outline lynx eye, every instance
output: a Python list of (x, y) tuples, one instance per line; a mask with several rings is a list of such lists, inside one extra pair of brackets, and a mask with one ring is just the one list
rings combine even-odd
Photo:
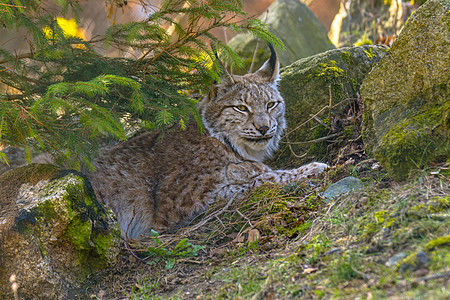
[(274, 107), (279, 103), (277, 102), (270, 102), (267, 104), (267, 108), (269, 109)]
[(249, 110), (248, 109), (245, 105), (238, 105), (234, 107), (239, 111), (245, 112)]

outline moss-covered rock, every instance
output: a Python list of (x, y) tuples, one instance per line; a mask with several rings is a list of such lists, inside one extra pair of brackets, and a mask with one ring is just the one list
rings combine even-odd
[[(290, 145), (282, 143), (279, 151), (275, 154), (274, 159), (269, 163), (275, 166), (284, 168), (297, 166), (307, 161), (316, 160), (331, 162), (335, 157), (330, 154), (329, 141), (320, 139), (327, 136), (333, 136), (328, 140), (335, 141), (341, 136), (341, 144), (349, 145), (349, 140), (357, 139), (360, 133), (360, 121), (355, 118), (360, 114), (357, 94), (360, 86), (366, 74), (371, 70), (373, 65), (383, 57), (388, 48), (381, 46), (362, 46), (360, 47), (350, 47), (331, 50), (317, 55), (302, 59), (282, 69), (280, 75), (280, 84), (279, 88), (286, 102), (286, 114), (288, 126), (285, 142), (290, 141)], [(318, 140), (320, 141), (311, 143), (307, 141)], [(329, 109), (330, 101), (333, 108)], [(333, 144), (339, 146), (337, 142)]]
[[(286, 66), (301, 58), (303, 58), (335, 48), (328, 38), (326, 30), (311, 10), (303, 3), (297, 0), (275, 0), (268, 9), (268, 14), (264, 13), (261, 18), (268, 26), (270, 31), (283, 41), (285, 47), (285, 51), (277, 50), (281, 66)], [(235, 70), (234, 74), (246, 74), (251, 64), (256, 46), (257, 40), (252, 34), (239, 34), (229, 41), (229, 46), (232, 48), (244, 59), (245, 65), (241, 70)], [(270, 52), (268, 46), (264, 43), (260, 43), (254, 65), (253, 71), (258, 69), (270, 56)]]
[(93, 191), (86, 179), (74, 172), (61, 170), (51, 165), (32, 164), (27, 166), (5, 172), (0, 178), (0, 293), (8, 299), (13, 297), (12, 291), (9, 285), (9, 277), (14, 274), (19, 287), (19, 295), (24, 298), (41, 299), (63, 299), (74, 296), (74, 289), (78, 288), (88, 275), (114, 264), (119, 253), (120, 239), (120, 230), (116, 221), (111, 212), (96, 201)]
[(418, 9), (414, 15), (410, 18), (390, 51), (386, 56), (370, 73), (365, 80), (361, 88), (361, 94), (364, 107), (364, 120), (363, 137), (366, 147), (387, 170), (394, 179), (403, 180), (407, 178), (411, 169), (418, 169), (433, 161), (438, 162), (448, 160), (450, 153), (450, 96), (448, 84), (450, 80), (450, 58), (449, 54), (450, 42), (450, 0), (430, 0)]

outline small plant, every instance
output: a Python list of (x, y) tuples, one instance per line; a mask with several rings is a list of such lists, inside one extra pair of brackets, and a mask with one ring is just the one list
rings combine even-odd
[(155, 280), (153, 280), (147, 279), (136, 284), (138, 290), (137, 290), (133, 292), (129, 295), (127, 295), (128, 299), (139, 300), (153, 299), (157, 299), (151, 294), (157, 289), (160, 284), (160, 280), (159, 278)]
[(173, 268), (176, 262), (176, 258), (187, 257), (193, 257), (198, 255), (198, 251), (206, 247), (189, 243), (187, 237), (178, 242), (172, 250), (165, 248), (159, 237), (159, 235), (156, 231), (152, 230), (151, 235), (157, 245), (156, 247), (151, 246), (148, 248), (148, 252), (149, 256), (155, 258), (148, 264), (153, 264), (165, 259), (165, 268), (169, 270)]

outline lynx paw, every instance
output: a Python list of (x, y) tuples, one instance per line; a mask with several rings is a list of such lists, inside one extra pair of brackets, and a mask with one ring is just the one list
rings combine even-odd
[(311, 176), (317, 175), (321, 173), (330, 166), (326, 165), (328, 164), (316, 162), (312, 162), (297, 169), (300, 170), (304, 175), (308, 176), (313, 175)]
[(328, 168), (329, 168), (329, 165), (328, 165), (324, 163), (314, 162), (310, 164), (313, 165), (314, 168), (313, 169), (315, 173), (315, 174), (319, 174), (323, 172)]

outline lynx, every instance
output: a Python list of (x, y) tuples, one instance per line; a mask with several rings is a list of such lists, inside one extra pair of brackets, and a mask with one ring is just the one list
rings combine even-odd
[(328, 165), (316, 162), (291, 170), (273, 170), (261, 162), (276, 150), (286, 125), (284, 117), (286, 105), (277, 88), (279, 65), (276, 54), (271, 47), (272, 53), (270, 58), (257, 72), (239, 76), (230, 74), (212, 87), (209, 93), (198, 105), (207, 134), (202, 135), (194, 125), (184, 130), (163, 133), (158, 131), (144, 133), (114, 146), (103, 153), (95, 163), (96, 172), (88, 175), (98, 199), (111, 208), (116, 215), (124, 237), (136, 238), (142, 235), (148, 235), (152, 229), (161, 232), (179, 225), (205, 210), (208, 205), (217, 198), (226, 198), (235, 197), (266, 182), (285, 184), (322, 172)]

